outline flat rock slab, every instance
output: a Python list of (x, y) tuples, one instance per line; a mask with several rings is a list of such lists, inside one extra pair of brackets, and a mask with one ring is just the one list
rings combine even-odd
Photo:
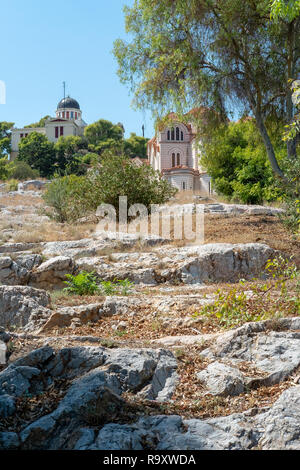
[(253, 381), (248, 381), (248, 386), (267, 385), (271, 385), (279, 382), (287, 378), (296, 369), (300, 366), (300, 318), (296, 317), (276, 320), (277, 328), (285, 331), (272, 331), (272, 322), (270, 321), (251, 323), (246, 324), (239, 328), (217, 336), (212, 346), (203, 351), (202, 355), (212, 360), (217, 360), (224, 359), (236, 365), (244, 361), (251, 363), (255, 368), (265, 373), (264, 378), (253, 378)]

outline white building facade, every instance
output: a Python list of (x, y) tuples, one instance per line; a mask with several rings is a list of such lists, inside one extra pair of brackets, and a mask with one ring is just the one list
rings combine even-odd
[(88, 125), (82, 120), (82, 112), (78, 102), (74, 99), (68, 96), (60, 101), (58, 104), (56, 112), (56, 117), (50, 119), (45, 122), (45, 127), (31, 128), (12, 128), (11, 133), (11, 151), (10, 160), (14, 160), (18, 156), (19, 148), (19, 144), (22, 139), (27, 137), (31, 132), (37, 132), (45, 135), (50, 142), (57, 142), (58, 139), (63, 136), (83, 136), (84, 132), (84, 128)]
[(148, 142), (147, 152), (149, 163), (153, 168), (161, 173), (163, 178), (166, 178), (174, 186), (181, 190), (195, 191), (205, 194), (211, 194), (211, 178), (204, 169), (199, 166), (199, 162), (200, 150), (198, 141), (196, 141), (196, 129), (192, 122), (185, 124), (177, 120), (176, 114), (170, 113), (167, 120), (171, 122), (171, 124), (158, 131), (156, 136)]

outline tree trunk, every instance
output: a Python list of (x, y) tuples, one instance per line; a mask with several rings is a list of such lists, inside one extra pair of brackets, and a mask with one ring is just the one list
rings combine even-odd
[[(287, 38), (288, 44), (287, 70), (287, 83), (288, 88), (286, 98), (286, 108), (287, 124), (290, 124), (292, 122), (294, 115), (294, 108), (292, 100), (292, 92), (290, 88), (289, 80), (295, 78), (295, 42), (295, 27), (298, 23), (294, 21), (289, 24), (288, 30), (288, 34)], [(297, 137), (287, 141), (287, 153), (289, 158), (295, 158), (297, 155), (296, 147), (296, 143)]]
[(261, 115), (260, 113), (256, 111), (255, 113), (256, 123), (259, 131), (263, 140), (271, 166), (275, 174), (281, 178), (284, 178), (284, 175), (278, 164), (275, 154), (273, 146), (271, 142), (266, 128)]

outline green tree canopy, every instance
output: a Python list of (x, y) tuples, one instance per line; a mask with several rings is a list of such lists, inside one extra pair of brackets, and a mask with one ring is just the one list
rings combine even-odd
[[(244, 203), (262, 203), (265, 201), (275, 200), (278, 193), (275, 188), (275, 182), (274, 178), (261, 137), (256, 127), (254, 119), (248, 117), (235, 122), (226, 123), (212, 130), (209, 136), (204, 143), (204, 150), (201, 162), (213, 179), (214, 188), (220, 193), (226, 196), (230, 199), (242, 201)], [(272, 137), (275, 149), (280, 162), (286, 153), (284, 144), (281, 138), (283, 126), (275, 122), (268, 122), (268, 131)]]
[(18, 160), (24, 161), (33, 169), (38, 171), (42, 177), (47, 177), (53, 174), (55, 170), (55, 166), (54, 166), (56, 158), (54, 144), (48, 141), (47, 137), (43, 134), (36, 132), (31, 132), (27, 137), (22, 139), (19, 145), (19, 149)]
[[(135, 97), (134, 101), (137, 107), (152, 107), (161, 117), (173, 109), (182, 114), (192, 108), (204, 105), (214, 109), (225, 116), (234, 109), (239, 111), (241, 115), (252, 113), (261, 136), (273, 171), (282, 176), (273, 145), (265, 121), (272, 113), (283, 119), (287, 125), (293, 118), (294, 111), (288, 79), (297, 77), (300, 70), (300, 49), (299, 18), (270, 20), (271, 6), (269, 0), (135, 0), (133, 7), (125, 7), (126, 30), (130, 35), (130, 41), (116, 40), (114, 47), (114, 53), (118, 61), (121, 81), (130, 85)], [(288, 153), (291, 158), (296, 156), (296, 144), (294, 139), (287, 144)]]
[(121, 142), (123, 138), (123, 134), (124, 130), (120, 125), (116, 125), (107, 120), (101, 119), (90, 125), (85, 128), (84, 134), (89, 144), (96, 146), (104, 142), (112, 140), (117, 142)]
[(13, 127), (14, 123), (10, 122), (2, 121), (4, 122), (0, 122), (0, 156), (5, 155), (9, 155), (11, 150), (11, 128)]
[(129, 157), (131, 158), (138, 157), (143, 158), (147, 158), (147, 143), (149, 139), (144, 137), (138, 136), (134, 133), (131, 133), (129, 138), (124, 141), (124, 154)]

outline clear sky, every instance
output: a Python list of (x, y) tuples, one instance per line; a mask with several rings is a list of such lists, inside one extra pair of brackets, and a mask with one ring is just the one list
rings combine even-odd
[(117, 63), (112, 53), (113, 43), (118, 37), (125, 38), (123, 4), (131, 5), (134, 0), (53, 0), (46, 2), (39, 0), (15, 0), (1, 2), (1, 25), (0, 30), (1, 56), (0, 80), (6, 83), (6, 105), (0, 104), (0, 121), (12, 121), (18, 128), (36, 121), (48, 114), (54, 117), (57, 104), (63, 96), (62, 82), (66, 80), (66, 93), (78, 101), (83, 112), (83, 119), (89, 124), (101, 118), (116, 122), (123, 122), (127, 136), (132, 132), (142, 135), (141, 127), (144, 122), (146, 137), (153, 137), (153, 123), (150, 112), (135, 111), (130, 107), (132, 98), (127, 87), (121, 84), (117, 75)]

